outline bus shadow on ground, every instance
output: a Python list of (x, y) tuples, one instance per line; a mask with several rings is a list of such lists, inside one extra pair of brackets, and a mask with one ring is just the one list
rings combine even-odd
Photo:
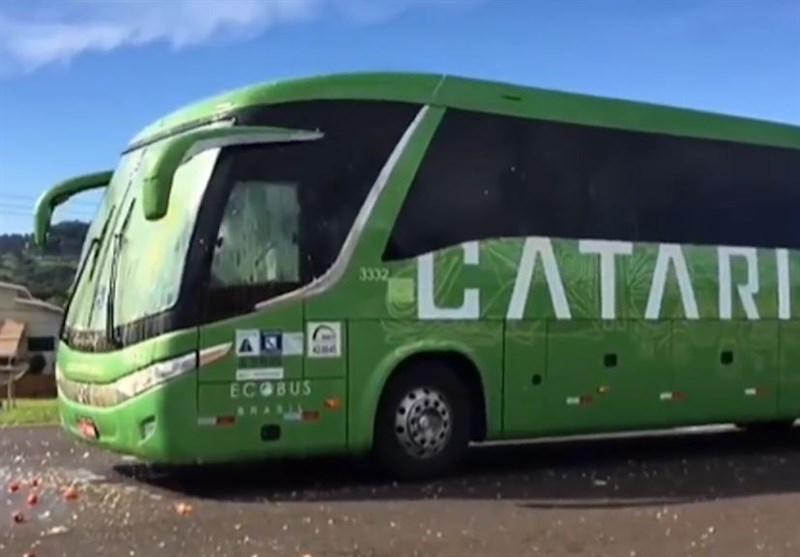
[(394, 501), (436, 499), (469, 500), (510, 500), (528, 508), (605, 508), (677, 504), (758, 495), (800, 493), (800, 428), (777, 435), (768, 435), (739, 432), (563, 441), (497, 445), (474, 448), (462, 469), (445, 478), (433, 482), (399, 483), (388, 481), (365, 462), (351, 459), (318, 459), (299, 461), (252, 463), (241, 465), (154, 468), (141, 465), (119, 465), (114, 468), (120, 474), (159, 489), (183, 496), (240, 502), (281, 501), (327, 502), (377, 500)]

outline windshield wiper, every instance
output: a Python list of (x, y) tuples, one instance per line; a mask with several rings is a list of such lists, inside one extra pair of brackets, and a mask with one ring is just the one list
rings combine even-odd
[(116, 233), (113, 239), (114, 243), (109, 279), (106, 309), (107, 316), (106, 319), (106, 336), (109, 342), (116, 348), (121, 348), (121, 342), (118, 337), (114, 323), (115, 301), (116, 285), (119, 255), (121, 249), (122, 239), (121, 233)]
[(114, 323), (116, 290), (119, 261), (122, 251), (123, 243), (125, 240), (124, 235), (131, 216), (136, 204), (134, 200), (131, 204), (121, 226), (113, 238), (114, 243), (111, 258), (111, 266), (109, 272), (109, 279), (106, 309), (106, 337), (111, 345), (117, 349), (122, 347), (122, 342), (121, 335), (118, 331)]
[[(97, 249), (93, 254), (91, 270), (89, 274), (90, 280), (94, 275), (97, 262), (100, 252), (100, 248), (105, 240), (107, 232), (115, 211), (116, 207), (112, 206), (109, 211), (100, 233), (97, 237), (92, 239), (92, 242), (96, 242)], [(87, 251), (87, 260), (89, 255)]]
[(90, 239), (90, 243), (87, 249), (86, 255), (76, 273), (71, 290), (68, 297), (63, 310), (64, 319), (62, 319), (58, 337), (63, 339), (64, 331), (71, 306), (82, 277), (84, 272), (88, 266), (89, 259), (93, 257), (93, 266), (96, 261), (96, 253), (98, 253), (101, 242), (99, 237), (94, 237)]

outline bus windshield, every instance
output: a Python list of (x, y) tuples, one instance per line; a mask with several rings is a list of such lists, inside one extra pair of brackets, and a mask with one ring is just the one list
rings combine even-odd
[(108, 186), (100, 208), (87, 233), (82, 250), (82, 254), (78, 272), (65, 318), (65, 332), (87, 332), (104, 326), (104, 313), (100, 305), (104, 302), (102, 285), (107, 281), (106, 264), (114, 220), (119, 212), (119, 207), (127, 196), (132, 180), (140, 164), (144, 151), (140, 150), (125, 154), (121, 159)]
[(165, 216), (157, 220), (146, 220), (141, 205), (142, 188), (137, 188), (128, 205), (124, 207), (118, 232), (119, 236), (117, 271), (108, 281), (114, 296), (110, 300), (113, 304), (112, 320), (115, 326), (127, 325), (147, 316), (156, 314), (170, 308), (177, 300), (187, 253), (199, 205), (217, 159), (219, 149), (209, 149), (198, 154), (178, 168), (175, 174), (169, 208)]
[(143, 172), (169, 140), (162, 141), (125, 154), (114, 174), (100, 210), (91, 226), (84, 244), (82, 267), (76, 281), (65, 321), (64, 338), (69, 344), (77, 338), (81, 348), (89, 348), (84, 344), (103, 344), (114, 339), (107, 334), (107, 328), (124, 326), (168, 309), (177, 301), (187, 252), (199, 205), (219, 154), (219, 149), (209, 149), (202, 151), (180, 166), (174, 176), (169, 209), (161, 219), (150, 221), (145, 218), (142, 208), (142, 182)]

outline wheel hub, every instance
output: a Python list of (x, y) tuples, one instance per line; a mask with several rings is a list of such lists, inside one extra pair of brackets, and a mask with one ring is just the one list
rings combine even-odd
[(450, 406), (441, 393), (432, 388), (418, 388), (408, 393), (401, 401), (396, 412), (395, 423), (395, 429), (399, 440), (409, 453), (418, 458), (430, 458), (443, 450), (449, 441), (452, 427)]

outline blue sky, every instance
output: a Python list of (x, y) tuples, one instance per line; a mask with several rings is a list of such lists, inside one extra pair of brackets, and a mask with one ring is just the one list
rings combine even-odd
[[(3, 0), (0, 4), (0, 232), (30, 231), (33, 202), (45, 188), (65, 177), (112, 167), (121, 148), (141, 127), (187, 102), (249, 83), (301, 75), (354, 70), (404, 70), (443, 72), (572, 91), (657, 102), (800, 124), (800, 0), (613, 1), (597, 0), (226, 0), (222, 3), (211, 0)], [(60, 211), (56, 218), (90, 218), (97, 199), (89, 195), (74, 199)]]

